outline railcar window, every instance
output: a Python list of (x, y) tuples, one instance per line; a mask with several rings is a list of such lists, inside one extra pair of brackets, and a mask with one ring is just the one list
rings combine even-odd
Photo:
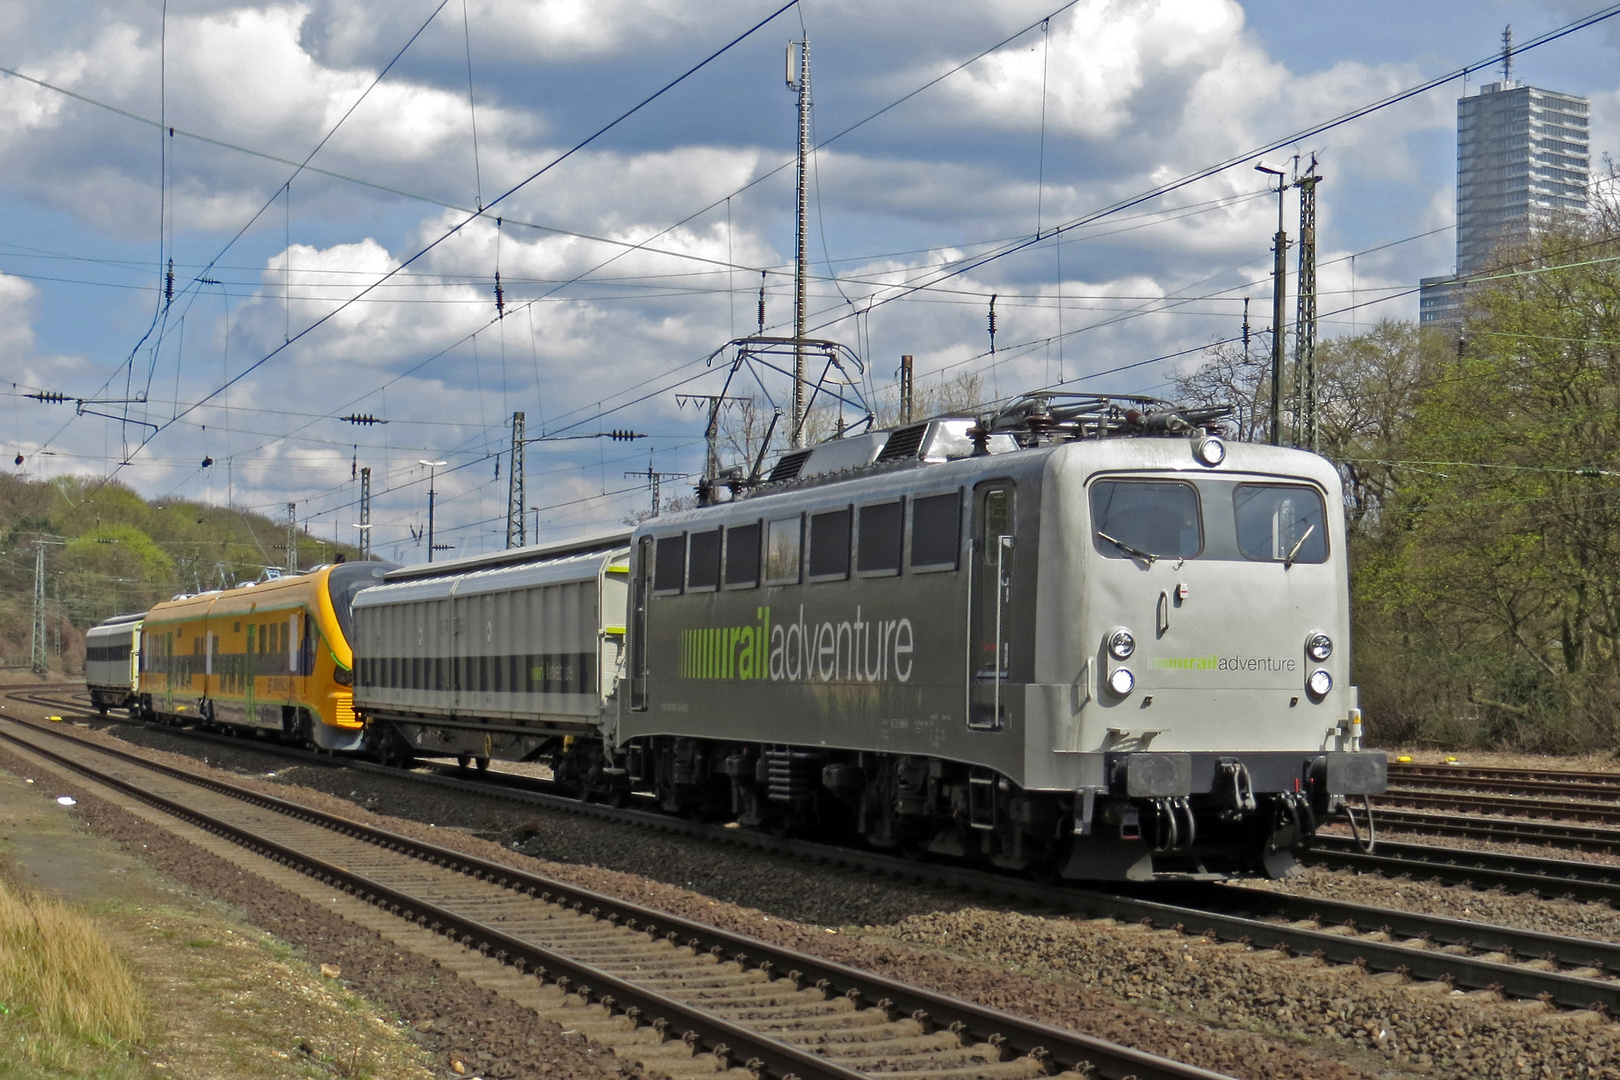
[(766, 580), (768, 584), (798, 583), (800, 579), (802, 537), (802, 516), (771, 520), (768, 526), (766, 564)]
[(956, 570), (961, 545), (960, 536), (961, 496), (955, 491), (947, 494), (922, 497), (912, 500), (911, 570)]
[(734, 526), (726, 530), (724, 584), (729, 587), (753, 587), (759, 584), (761, 553), (761, 525), (757, 522), (744, 525)]
[(1200, 509), (1197, 492), (1191, 484), (1172, 481), (1119, 480), (1096, 482), (1092, 487), (1090, 495), (1094, 543), (1104, 556), (1115, 558), (1192, 558), (1201, 553), (1203, 546)]
[(721, 535), (719, 528), (711, 531), (692, 533), (689, 539), (689, 558), (687, 584), (689, 589), (709, 591), (718, 587), (720, 577)]
[(1294, 485), (1239, 484), (1233, 494), (1239, 549), (1250, 560), (1321, 563), (1327, 560), (1324, 502), (1316, 489)]
[(656, 543), (655, 593), (677, 593), (681, 590), (686, 560), (686, 534), (658, 538)]
[(809, 574), (812, 580), (819, 579), (848, 578), (850, 566), (851, 513), (847, 508), (811, 515), (810, 530)]
[(903, 535), (903, 502), (898, 500), (893, 502), (861, 507), (859, 511), (857, 562), (857, 571), (870, 574), (898, 574), (900, 569)]

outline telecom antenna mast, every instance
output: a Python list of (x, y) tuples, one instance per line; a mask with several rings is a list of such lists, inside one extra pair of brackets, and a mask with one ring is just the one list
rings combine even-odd
[(511, 549), (525, 547), (525, 461), (524, 456), (525, 434), (525, 412), (515, 411), (512, 418), (512, 437), (509, 476), (509, 492), (506, 537), (506, 548)]
[[(788, 43), (786, 57), (786, 86), (798, 93), (798, 148), (794, 330), (795, 348), (795, 371), (792, 405), (791, 447), (803, 447), (806, 413), (804, 348), (807, 271), (807, 171), (810, 148), (810, 43), (807, 36), (802, 41)], [(798, 71), (794, 70), (795, 47), (797, 47)]]

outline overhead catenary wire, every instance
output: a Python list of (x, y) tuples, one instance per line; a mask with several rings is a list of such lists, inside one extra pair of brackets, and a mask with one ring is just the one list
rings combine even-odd
[[(1276, 139), (1133, 196), (1127, 197), (1054, 228), (1047, 235), (1023, 239), (997, 252), (984, 255), (943, 272), (938, 278), (906, 286), (900, 293), (872, 301), (870, 307), (881, 306), (899, 299), (910, 292), (926, 288), (1022, 250), (1059, 234), (1171, 193), (1235, 167), (1359, 119), (1452, 82), (1473, 71), (1490, 67), (1499, 61), (1499, 53), (1418, 84), (1281, 138)], [(1620, 4), (1611, 4), (1596, 12), (1538, 36), (1515, 51), (1522, 52), (1539, 47), (1620, 14)], [(821, 332), (848, 316), (839, 316), (820, 323), (808, 332)]]
[[(799, 0), (790, 0), (637, 103), (608, 122), (491, 201), (486, 207), (445, 231), (349, 300), (312, 322), (286, 342), (257, 359), (221, 386), (180, 412), (184, 416), (220, 394), (346, 309), (381, 283), (422, 258), (483, 214), (582, 150), (618, 125), (667, 93), (795, 5)], [(156, 431), (143, 442), (142, 447), (176, 421), (177, 417), (159, 425)], [(120, 463), (111, 470), (106, 479), (110, 480), (124, 466)], [(436, 13), (448, 0), (442, 0)]]
[[(831, 260), (829, 258), (829, 265)], [(532, 308), (530, 309), (531, 311), (532, 313)]]

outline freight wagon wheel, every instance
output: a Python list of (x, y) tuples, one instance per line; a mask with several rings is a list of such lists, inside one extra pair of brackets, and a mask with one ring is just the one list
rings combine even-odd
[(457, 756), (457, 763), (459, 768), (464, 770), (470, 768), (472, 761), (472, 755), (462, 754)]
[(474, 759), (477, 771), (484, 772), (488, 770), (490, 765), (490, 757), (480, 756)]

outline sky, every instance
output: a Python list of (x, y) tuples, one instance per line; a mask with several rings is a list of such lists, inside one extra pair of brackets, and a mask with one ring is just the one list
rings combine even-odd
[[(283, 517), (289, 501), (313, 536), (355, 542), (360, 467), (372, 469), (374, 550), (397, 562), (422, 562), (430, 480), (442, 558), (505, 546), (511, 414), (525, 412), (529, 543), (611, 531), (650, 502), (645, 472), (701, 472), (706, 413), (687, 396), (722, 392), (729, 340), (754, 332), (763, 279), (766, 334), (792, 334), (797, 95), (784, 83), (785, 45), (809, 36), (812, 62), (807, 334), (847, 345), (845, 396), (892, 397), (901, 354), (913, 354), (919, 387), (975, 376), (989, 399), (1035, 389), (1164, 395), (1212, 343), (1270, 323), (1270, 252), (1278, 205), (1253, 151), (1288, 169), (1317, 156), (1320, 334), (1329, 337), (1416, 315), (1416, 280), (1452, 269), (1456, 98), (1498, 77), (1490, 67), (1323, 132), (1302, 131), (1497, 54), (1505, 24), (1519, 45), (1602, 9), (1597, 0), (1443, 0), (1303, 5), (1272, 0), (903, 0), (881, 5), (832, 0), (390, 0), (247, 4), (222, 0), (0, 0), (0, 436), (17, 475), (109, 477), (149, 497), (188, 498)], [(1620, 147), (1620, 15), (1515, 56), (1517, 80), (1591, 98), (1594, 172)], [(782, 374), (754, 367), (730, 391), (784, 406), (791, 390)], [(1232, 166), (1157, 195), (1160, 188), (1228, 161)], [(1297, 202), (1288, 192), (1285, 227), (1297, 233)], [(671, 475), (665, 496), (690, 490)]]

